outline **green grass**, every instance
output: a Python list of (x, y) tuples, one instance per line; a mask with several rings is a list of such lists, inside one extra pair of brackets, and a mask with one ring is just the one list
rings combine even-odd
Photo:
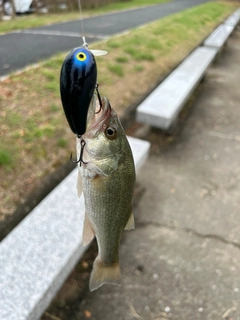
[(133, 67), (133, 71), (136, 72), (141, 72), (145, 69), (144, 68), (142, 65), (136, 65)]
[(153, 5), (161, 3), (171, 1), (169, 0), (132, 0), (130, 1), (123, 1), (109, 4), (101, 7), (97, 9), (94, 10), (99, 13), (105, 12), (112, 11), (124, 10), (133, 8), (137, 7)]
[[(29, 28), (33, 28), (50, 24), (80, 19), (80, 14), (77, 10), (76, 12), (67, 12), (51, 14), (35, 14), (23, 16), (16, 16), (13, 20), (4, 21), (0, 20), (0, 34), (16, 30)], [(130, 9), (135, 7), (146, 6), (157, 4), (170, 1), (171, 0), (132, 0), (130, 1), (122, 1), (106, 5), (99, 8), (83, 9), (83, 16), (89, 16), (99, 14), (107, 13), (107, 12), (123, 10)]]
[(202, 38), (201, 33), (203, 34), (206, 30), (210, 30), (209, 26), (221, 21), (220, 17), (224, 15), (225, 12), (231, 12), (231, 8), (228, 4), (224, 3), (210, 2), (190, 9), (169, 17), (167, 17), (144, 28), (133, 30), (129, 36), (127, 35), (120, 38), (111, 39), (105, 44), (110, 52), (112, 48), (122, 48), (125, 54), (129, 55), (129, 59), (154, 61), (158, 57), (160, 57), (171, 51), (176, 45), (183, 43), (186, 41), (194, 41), (199, 38), (199, 42)]
[(10, 151), (5, 150), (1, 150), (0, 148), (0, 166), (9, 166), (11, 163), (11, 156), (9, 152)]
[(51, 91), (57, 93), (59, 92), (59, 83), (55, 81), (47, 81), (44, 86), (44, 88), (48, 90), (49, 91)]
[(42, 71), (48, 81), (52, 81), (56, 80), (56, 74), (50, 71), (50, 70), (45, 69)]
[(51, 104), (49, 107), (50, 112), (58, 112), (59, 110), (59, 106), (55, 104)]
[(138, 54), (136, 58), (138, 58), (135, 60), (139, 61), (143, 61), (145, 60), (147, 61), (151, 61), (151, 62), (155, 60), (155, 59), (154, 55), (149, 52), (142, 52)]
[(14, 126), (18, 126), (21, 122), (22, 121), (22, 117), (16, 112), (9, 112), (8, 115), (8, 121), (10, 125), (14, 127)]
[(61, 67), (63, 60), (62, 62), (63, 57), (62, 54), (59, 54), (55, 55), (53, 59), (48, 59), (50, 60), (45, 61), (44, 66), (45, 70), (48, 71), (49, 71), (49, 69), (55, 70), (54, 71), (57, 76), (57, 74), (59, 75), (60, 70), (58, 69), (60, 65)]
[(127, 63), (129, 61), (127, 57), (125, 56), (120, 56), (115, 59), (117, 61), (115, 62), (122, 63)]
[(125, 45), (124, 43), (124, 52), (132, 56), (133, 57), (137, 58), (138, 54), (138, 52), (139, 52), (137, 48), (135, 47), (128, 46), (127, 42)]
[(67, 140), (63, 138), (59, 138), (57, 141), (57, 146), (61, 148), (66, 148), (67, 144)]
[(120, 48), (121, 46), (122, 45), (118, 42), (115, 42), (114, 40), (108, 43), (108, 45), (109, 49)]
[(114, 74), (115, 74), (120, 77), (123, 77), (124, 75), (123, 67), (121, 65), (117, 64), (110, 64), (112, 65), (108, 65), (108, 69)]

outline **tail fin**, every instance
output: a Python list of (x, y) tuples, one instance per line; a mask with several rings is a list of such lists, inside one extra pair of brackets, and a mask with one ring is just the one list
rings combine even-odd
[(111, 265), (104, 265), (99, 257), (98, 256), (94, 262), (93, 267), (93, 268), (90, 279), (90, 283), (89, 288), (90, 286), (90, 291), (93, 291), (97, 289), (105, 283), (109, 283), (113, 284), (120, 285), (121, 272), (120, 269), (119, 262), (117, 262)]

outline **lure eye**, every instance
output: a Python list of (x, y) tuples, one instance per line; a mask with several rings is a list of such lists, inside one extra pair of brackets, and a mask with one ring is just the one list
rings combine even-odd
[(111, 126), (110, 126), (106, 128), (105, 133), (106, 137), (111, 140), (111, 139), (115, 139), (117, 134), (117, 132), (115, 128)]
[(85, 61), (87, 57), (85, 53), (83, 52), (79, 52), (76, 56), (76, 58), (80, 61)]

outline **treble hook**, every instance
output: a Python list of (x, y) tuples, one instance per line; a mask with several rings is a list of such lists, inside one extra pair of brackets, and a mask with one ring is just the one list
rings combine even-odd
[(86, 164), (88, 163), (83, 161), (83, 156), (84, 148), (86, 144), (85, 140), (81, 138), (83, 137), (79, 136), (77, 137), (80, 138), (80, 145), (81, 149), (80, 156), (78, 160), (73, 160), (72, 158), (72, 154), (70, 155), (70, 159), (72, 162), (78, 164), (76, 163), (80, 163), (80, 168), (83, 162), (83, 164)]
[(100, 108), (97, 112), (94, 113), (97, 114), (101, 111), (102, 107), (102, 102), (100, 94), (98, 90), (99, 84), (98, 82), (96, 85), (96, 89), (98, 100), (99, 100)]

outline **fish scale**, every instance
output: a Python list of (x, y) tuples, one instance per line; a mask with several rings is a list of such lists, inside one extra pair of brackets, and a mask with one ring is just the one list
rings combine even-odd
[[(79, 167), (79, 173), (82, 179), (82, 188), (84, 196), (86, 212), (85, 217), (83, 235), (83, 242), (88, 243), (95, 235), (98, 243), (99, 252), (93, 266), (90, 281), (90, 290), (94, 290), (105, 283), (113, 283), (118, 284), (120, 279), (120, 271), (118, 253), (119, 245), (122, 233), (125, 228), (130, 229), (134, 227), (134, 220), (132, 214), (132, 203), (135, 180), (135, 170), (132, 152), (124, 131), (117, 115), (110, 105), (107, 99), (103, 97), (101, 113), (96, 115), (92, 111), (92, 118), (85, 134), (82, 137), (86, 143), (83, 156), (85, 160)], [(77, 138), (77, 151), (79, 155), (79, 142)]]
[[(102, 249), (100, 253), (101, 258), (108, 264), (117, 261), (116, 250), (109, 244), (115, 243), (119, 244), (122, 231), (127, 223), (132, 210), (131, 205), (132, 194), (131, 190), (127, 184), (128, 181), (126, 173), (126, 168), (130, 162), (124, 164), (124, 165), (111, 175), (111, 181), (107, 181), (105, 188), (98, 188), (92, 181), (88, 181), (86, 185), (83, 184), (84, 195), (85, 199), (86, 213), (89, 217), (93, 225), (95, 230), (97, 230), (97, 238), (100, 248)], [(97, 177), (96, 179), (100, 185), (104, 185), (104, 181), (101, 180), (106, 180), (106, 178)], [(108, 255), (109, 260), (103, 259)], [(93, 197), (97, 201), (92, 201)], [(107, 248), (107, 253), (103, 250)], [(115, 182), (117, 179), (118, 183)], [(111, 253), (109, 250), (110, 247)]]

